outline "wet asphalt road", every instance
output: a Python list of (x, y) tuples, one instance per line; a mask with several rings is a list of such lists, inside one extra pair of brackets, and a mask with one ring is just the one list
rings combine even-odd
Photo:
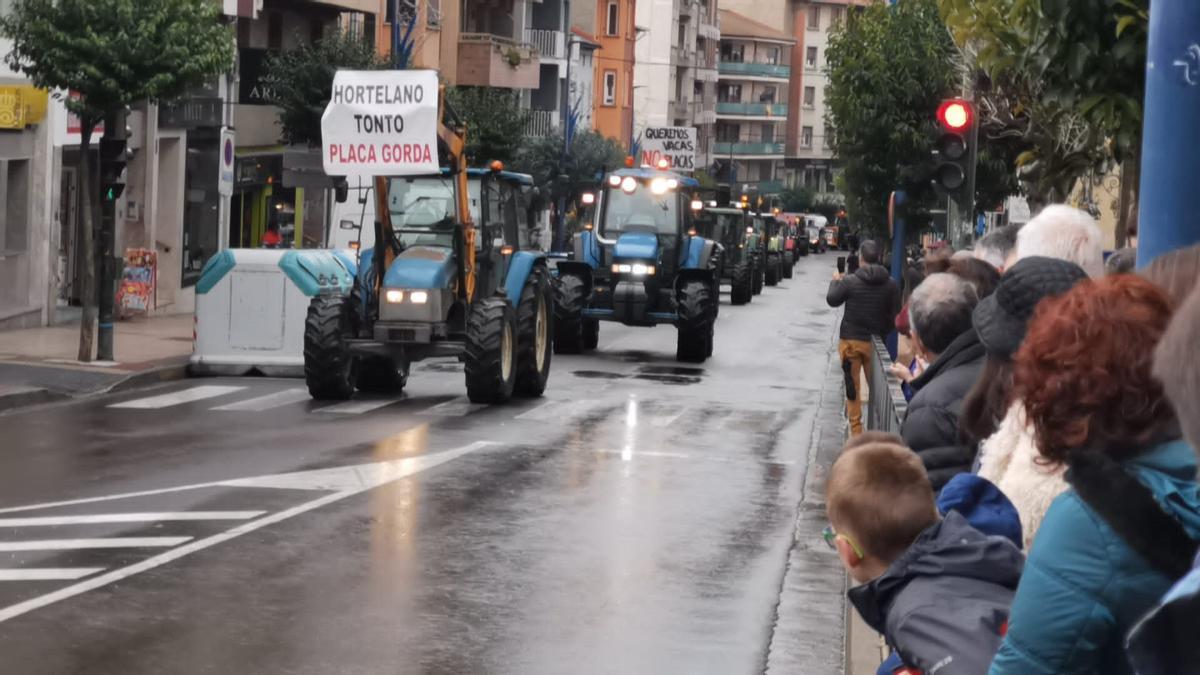
[[(795, 276), (741, 308), (722, 303), (713, 358), (697, 367), (674, 363), (674, 328), (636, 329), (603, 322), (596, 354), (556, 358), (546, 397), (490, 407), (467, 404), (459, 365), (448, 361), (420, 363), (399, 399), (365, 399), (337, 408), (308, 401), (298, 380), (243, 378), (204, 379), (0, 416), (0, 673), (758, 673), (766, 668), (793, 538), (838, 316), (823, 303), (833, 254), (802, 259)], [(842, 648), (832, 641), (802, 648), (828, 656)], [(808, 556), (804, 564), (837, 565), (833, 555)]]

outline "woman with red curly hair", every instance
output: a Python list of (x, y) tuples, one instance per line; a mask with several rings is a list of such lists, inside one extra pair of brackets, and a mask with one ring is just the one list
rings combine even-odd
[(1175, 415), (1152, 371), (1153, 351), (1171, 319), (1171, 304), (1165, 293), (1152, 283), (1130, 274), (1082, 283), (1064, 295), (1040, 303), (1015, 360), (1013, 394), (1022, 403), (1033, 426), (1038, 450), (1047, 465), (1066, 465), (1069, 489), (1052, 502), (1035, 539), (1014, 601), (1006, 637), (989, 671), (992, 675), (1042, 673), (1131, 673), (1124, 651), (1125, 635), (1177, 578), (1188, 572), (1200, 538), (1200, 489), (1196, 482), (1196, 456), (1181, 436)]

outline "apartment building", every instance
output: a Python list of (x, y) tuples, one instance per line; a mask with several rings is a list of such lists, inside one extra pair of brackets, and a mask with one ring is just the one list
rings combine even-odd
[(638, 34), (636, 42), (633, 89), (635, 134), (648, 126), (693, 126), (697, 128), (696, 167), (705, 167), (711, 165), (716, 114), (717, 56), (721, 34), (716, 0), (642, 0), (636, 4), (636, 23)]
[(635, 22), (636, 0), (579, 0), (571, 5), (572, 32), (582, 40), (588, 40), (596, 48), (592, 51), (591, 64), (593, 75), (591, 90), (591, 128), (604, 136), (616, 139), (628, 148), (632, 144), (635, 46), (639, 34)]
[(716, 111), (716, 144), (713, 148), (720, 182), (731, 187), (731, 192), (767, 197), (779, 194), (785, 187), (785, 139), (787, 122), (796, 111), (790, 106), (791, 54), (795, 40), (781, 31), (733, 11), (722, 9), (720, 13), (721, 32)]

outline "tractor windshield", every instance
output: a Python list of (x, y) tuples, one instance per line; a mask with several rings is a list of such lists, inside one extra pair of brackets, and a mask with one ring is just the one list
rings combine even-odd
[(632, 192), (613, 187), (606, 189), (604, 195), (602, 233), (605, 237), (614, 238), (624, 232), (644, 232), (670, 235), (678, 233), (677, 209), (678, 195), (673, 189), (660, 194), (654, 194), (649, 185), (639, 183)]
[(388, 202), (392, 226), (402, 246), (424, 245), (451, 246), (457, 214), (454, 185), (451, 179), (440, 176), (419, 176), (389, 179)]

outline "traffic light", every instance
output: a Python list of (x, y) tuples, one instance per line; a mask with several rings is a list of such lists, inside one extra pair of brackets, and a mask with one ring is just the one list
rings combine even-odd
[(933, 177), (934, 186), (942, 193), (955, 196), (959, 195), (968, 182), (972, 163), (975, 157), (974, 145), (975, 141), (975, 112), (971, 103), (962, 99), (950, 99), (942, 102), (937, 111), (938, 126), (934, 149), (935, 169)]
[(107, 137), (100, 139), (100, 175), (101, 199), (103, 203), (114, 203), (124, 192), (127, 179), (127, 166), (132, 153), (125, 138), (111, 138)]

